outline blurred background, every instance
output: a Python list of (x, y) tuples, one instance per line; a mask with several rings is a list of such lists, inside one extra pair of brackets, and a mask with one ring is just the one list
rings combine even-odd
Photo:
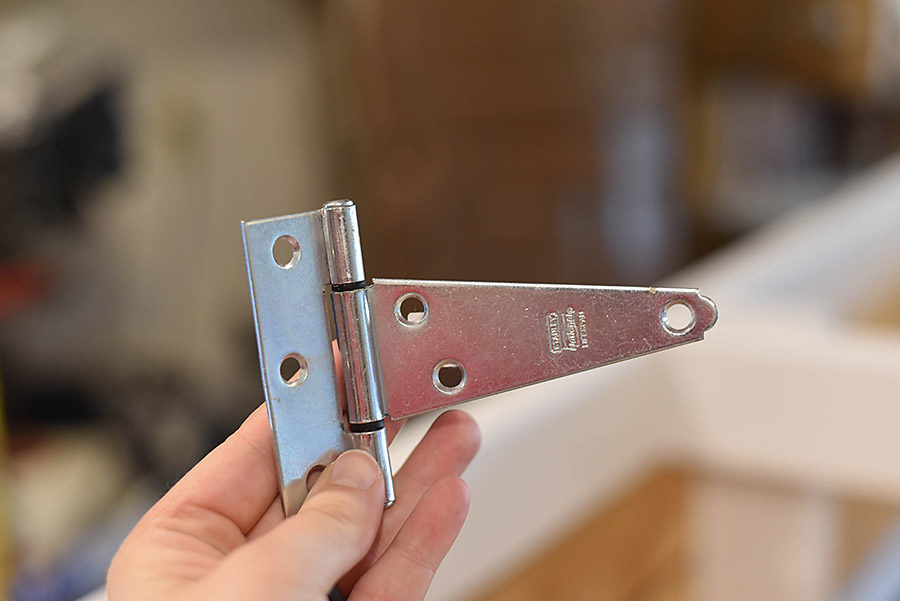
[[(5, 0), (0, 6), (0, 384), (4, 411), (2, 577), (12, 600), (75, 600), (102, 585), (110, 557), (142, 511), (263, 400), (238, 222), (317, 208), (327, 200), (350, 197), (358, 203), (368, 275), (441, 279), (696, 286), (720, 302), (721, 324), (708, 335), (738, 367), (753, 363), (726, 323), (740, 320), (741, 287), (730, 284), (755, 257), (767, 257), (760, 275), (781, 268), (766, 298), (800, 297), (811, 273), (823, 294), (853, 300), (834, 315), (851, 315), (861, 373), (876, 363), (886, 376), (840, 396), (857, 413), (888, 429), (870, 451), (888, 465), (880, 472), (864, 457), (822, 477), (795, 461), (795, 450), (742, 423), (784, 423), (777, 404), (748, 419), (741, 376), (720, 376), (712, 390), (746, 441), (746, 469), (735, 469), (711, 442), (703, 462), (673, 443), (637, 470), (579, 493), (578, 511), (487, 574), (457, 588), (439, 582), (433, 598), (494, 600), (542, 598), (619, 600), (897, 598), (898, 594), (900, 475), (890, 471), (892, 421), (865, 403), (868, 393), (900, 403), (900, 341), (900, 163), (889, 157), (900, 149), (900, 3), (896, 0), (521, 0), (517, 2), (348, 0), (125, 2), (106, 0)], [(805, 351), (834, 343), (783, 344), (795, 326), (814, 337), (821, 327), (800, 310), (779, 322), (778, 334), (753, 347), (785, 356), (773, 366), (755, 366), (754, 382), (795, 383), (799, 419), (823, 420), (815, 400), (828, 395), (828, 369)], [(636, 436), (660, 425), (601, 419)], [(877, 293), (839, 287), (864, 271)], [(472, 478), (475, 503), (479, 470), (491, 472), (491, 438)], [(782, 429), (781, 438), (809, 451), (805, 432)], [(464, 579), (461, 560), (453, 560), (444, 581)], [(782, 449), (784, 454), (753, 463), (759, 448)], [(865, 428), (849, 438), (836, 429), (834, 441), (866, 441)], [(803, 365), (776, 378), (772, 369), (793, 361)], [(685, 444), (712, 440), (693, 429)], [(768, 280), (740, 280), (757, 292)]]

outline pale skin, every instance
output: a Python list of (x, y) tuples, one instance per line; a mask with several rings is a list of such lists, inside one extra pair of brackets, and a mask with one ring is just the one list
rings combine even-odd
[[(273, 443), (263, 406), (247, 418), (242, 427), (192, 469), (142, 518), (120, 548), (110, 567), (107, 584), (110, 601), (168, 600), (324, 600), (336, 584), (351, 601), (422, 600), (436, 570), (458, 534), (469, 508), (468, 488), (460, 477), (481, 444), (479, 432), (472, 418), (462, 411), (448, 411), (439, 417), (395, 477), (396, 502), (385, 511), (382, 476), (373, 459), (362, 451), (347, 451), (321, 473), (299, 513), (285, 520), (280, 504)], [(395, 435), (401, 424), (393, 422), (390, 432)]]

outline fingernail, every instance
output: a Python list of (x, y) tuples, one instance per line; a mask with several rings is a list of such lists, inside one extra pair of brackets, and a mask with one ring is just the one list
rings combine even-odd
[(351, 450), (341, 454), (333, 464), (330, 479), (331, 483), (365, 490), (371, 487), (378, 477), (380, 470), (374, 459), (366, 451), (356, 450)]

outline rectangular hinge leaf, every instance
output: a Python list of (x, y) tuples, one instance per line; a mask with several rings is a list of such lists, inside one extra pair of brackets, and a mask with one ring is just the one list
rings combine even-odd
[[(350, 445), (343, 429), (343, 419), (336, 383), (334, 359), (327, 307), (329, 280), (321, 211), (242, 223), (245, 250), (264, 389), (270, 422), (274, 435), (285, 509), (288, 516), (298, 509), (307, 495), (306, 477), (310, 467), (328, 464)], [(288, 380), (281, 363), (295, 357), (297, 371)], [(287, 241), (287, 255), (282, 259), (273, 251), (278, 240)]]

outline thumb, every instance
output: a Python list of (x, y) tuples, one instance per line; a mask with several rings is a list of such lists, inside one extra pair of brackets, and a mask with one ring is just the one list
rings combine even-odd
[(290, 517), (270, 532), (242, 548), (231, 557), (238, 565), (229, 566), (228, 573), (257, 574), (261, 581), (256, 583), (258, 598), (277, 599), (296, 598), (299, 591), (315, 595), (328, 595), (338, 580), (365, 556), (372, 544), (381, 522), (384, 500), (384, 486), (380, 469), (368, 452), (352, 450), (344, 453), (321, 474), (298, 513)]

